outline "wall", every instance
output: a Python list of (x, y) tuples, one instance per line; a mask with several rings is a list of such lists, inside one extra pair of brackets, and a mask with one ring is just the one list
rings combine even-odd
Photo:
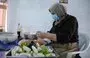
[[(88, 23), (88, 27), (90, 24), (90, 0), (88, 0), (88, 21), (89, 19)], [(90, 26), (88, 30), (89, 32), (90, 35)]]
[(69, 3), (67, 9), (68, 7), (68, 13), (75, 16), (77, 19), (79, 23), (79, 32), (87, 33), (88, 31), (87, 32), (88, 28), (88, 20), (89, 22), (88, 17), (88, 0), (69, 0)]
[(52, 24), (51, 24), (53, 20), (48, 10), (48, 9), (52, 4), (56, 2), (55, 0), (11, 0), (13, 1), (9, 1), (9, 10), (8, 14), (9, 12), (8, 17), (8, 31), (12, 32), (16, 32), (17, 25), (19, 22), (22, 26), (24, 32), (29, 31), (32, 33), (35, 33), (37, 31), (42, 31), (46, 32), (46, 31), (50, 30)]
[[(28, 32), (29, 30), (32, 34), (34, 31), (34, 34), (37, 30), (46, 31), (50, 29), (52, 20), (53, 20), (51, 17), (50, 12), (49, 14), (48, 9), (53, 3), (57, 2), (54, 0), (42, 0), (44, 1), (40, 0), (11, 0), (7, 3), (9, 4), (8, 11), (8, 31), (15, 32), (16, 32), (17, 24), (20, 22), (23, 27), (23, 28), (25, 32), (25, 28)], [(89, 17), (88, 14), (89, 14), (88, 11), (88, 6), (87, 6), (88, 4), (87, 0), (78, 0), (80, 1), (76, 0), (69, 0), (69, 2), (67, 6), (68, 13), (72, 15), (76, 16), (77, 20), (78, 18), (79, 26), (79, 31), (84, 33), (88, 33), (88, 32), (90, 29), (90, 28), (88, 28), (89, 19), (87, 18)]]
[(7, 18), (7, 31), (10, 32), (15, 32), (16, 28), (17, 16), (17, 10), (18, 4), (18, 0), (8, 0), (8, 5)]

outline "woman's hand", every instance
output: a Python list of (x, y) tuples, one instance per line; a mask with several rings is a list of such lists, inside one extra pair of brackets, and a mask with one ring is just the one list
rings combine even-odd
[(41, 45), (44, 45), (45, 43), (45, 41), (43, 39), (39, 38), (33, 42), (38, 43)]
[(39, 38), (37, 40), (26, 40), (24, 39), (22, 40), (17, 44), (22, 45), (24, 43), (30, 44), (31, 42), (32, 41), (35, 43), (39, 43), (41, 45), (45, 44), (45, 41), (43, 39)]
[(57, 41), (56, 36), (56, 34), (48, 33), (46, 33), (38, 31), (36, 34), (37, 36), (38, 37), (42, 39), (46, 38), (53, 41)]
[(42, 39), (46, 37), (44, 36), (46, 36), (44, 32), (38, 31), (37, 31), (36, 35), (38, 36), (36, 37), (42, 38)]

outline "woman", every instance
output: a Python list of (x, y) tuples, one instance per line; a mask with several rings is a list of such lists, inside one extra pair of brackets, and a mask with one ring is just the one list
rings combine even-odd
[(68, 14), (67, 13), (64, 7), (64, 6), (59, 3), (56, 3), (49, 8), (49, 12), (50, 12), (54, 20), (53, 25), (50, 31), (48, 32), (50, 33), (37, 32), (38, 37), (41, 38), (41, 39), (38, 39), (38, 41), (43, 43), (43, 40), (42, 39), (47, 38), (51, 40), (52, 40), (53, 44), (52, 42), (52, 45), (55, 49), (58, 54), (59, 54), (60, 58), (66, 58), (67, 52), (72, 51), (77, 51), (78, 49), (78, 23), (76, 18), (75, 17)]
[[(66, 58), (68, 52), (71, 51), (77, 51), (78, 49), (78, 23), (76, 18), (75, 17), (68, 14), (67, 13), (64, 7), (64, 6), (59, 3), (56, 3), (49, 8), (49, 12), (51, 13), (52, 17), (54, 20), (53, 25), (50, 31), (46, 33), (42, 32), (37, 32), (36, 35), (37, 35), (39, 39), (37, 39), (37, 42), (41, 43), (39, 44), (44, 44), (44, 43), (43, 39), (46, 38), (52, 41), (52, 45), (53, 47), (59, 55), (60, 58)], [(26, 41), (21, 41), (24, 42)]]

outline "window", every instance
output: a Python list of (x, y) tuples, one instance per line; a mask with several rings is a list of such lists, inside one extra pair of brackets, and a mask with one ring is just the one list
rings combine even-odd
[[(6, 23), (7, 19), (7, 2), (6, 4), (5, 0), (1, 1), (3, 0), (0, 0), (0, 32), (5, 32), (7, 27), (6, 28), (7, 23), (6, 25), (7, 21)], [(4, 1), (4, 2), (3, 3), (3, 1)]]

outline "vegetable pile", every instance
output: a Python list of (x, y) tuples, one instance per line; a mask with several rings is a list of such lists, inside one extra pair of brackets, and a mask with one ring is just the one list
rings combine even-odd
[(24, 43), (23, 43), (19, 46), (15, 47), (12, 51), (12, 56), (22, 56), (35, 57), (54, 57), (55, 55), (56, 54), (52, 51), (54, 50), (49, 47), (44, 45), (41, 45), (41, 47), (38, 43), (34, 43), (33, 40), (30, 44)]

